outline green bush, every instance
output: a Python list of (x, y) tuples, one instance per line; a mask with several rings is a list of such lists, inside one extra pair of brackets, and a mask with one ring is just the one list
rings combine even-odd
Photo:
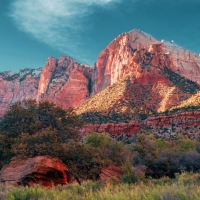
[(91, 179), (93, 180), (97, 180), (101, 171), (101, 168), (106, 165), (105, 164), (104, 160), (102, 160), (99, 153), (94, 147), (88, 146), (72, 141), (70, 141), (64, 145), (63, 152), (63, 154), (61, 158), (64, 163), (68, 166), (72, 174), (79, 183), (80, 184), (85, 180)]
[(104, 133), (98, 134), (100, 133), (93, 133), (86, 135), (86, 136), (84, 144), (87, 146), (90, 146), (96, 149), (96, 151), (98, 151), (101, 158), (104, 161), (108, 164), (122, 165), (123, 162), (125, 162), (125, 158), (123, 153), (124, 151), (124, 147), (123, 143), (117, 141)]

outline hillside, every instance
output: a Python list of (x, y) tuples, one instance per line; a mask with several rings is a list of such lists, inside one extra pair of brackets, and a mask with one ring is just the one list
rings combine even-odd
[(149, 48), (141, 48), (137, 49), (129, 60), (123, 75), (121, 78), (79, 106), (76, 110), (78, 114), (81, 114), (85, 122), (105, 123), (108, 122), (126, 122), (137, 119), (144, 119), (149, 115), (164, 112), (180, 105), (199, 91), (200, 87), (197, 83), (190, 80), (173, 71), (174, 65), (170, 57), (165, 52), (164, 43), (152, 44)]

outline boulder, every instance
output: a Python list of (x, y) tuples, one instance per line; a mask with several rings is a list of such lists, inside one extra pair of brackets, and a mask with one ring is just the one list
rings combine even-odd
[(49, 187), (53, 185), (66, 185), (70, 183), (75, 181), (73, 177), (70, 176), (68, 167), (58, 160), (50, 157), (48, 156), (38, 156), (33, 158), (19, 159), (15, 157), (13, 158), (8, 166), (4, 166), (0, 172), (0, 182), (3, 183), (5, 182), (11, 184), (18, 186), (18, 185), (29, 186), (33, 186), (34, 184), (38, 184), (42, 186)]

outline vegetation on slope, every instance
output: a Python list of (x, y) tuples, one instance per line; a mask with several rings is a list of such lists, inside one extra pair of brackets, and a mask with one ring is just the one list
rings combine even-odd
[[(135, 78), (128, 75), (125, 76), (121, 79), (89, 99), (78, 107), (75, 112), (82, 117), (84, 123), (97, 123), (99, 124), (111, 122), (117, 123), (122, 122), (128, 122), (131, 120), (142, 120), (146, 119), (149, 115), (156, 114), (160, 113), (175, 107), (175, 105), (179, 106), (180, 103), (185, 101), (192, 105), (190, 100), (185, 100), (191, 97), (191, 95), (196, 93), (200, 88), (196, 83), (181, 76), (166, 67), (163, 70), (158, 67), (148, 66), (147, 64), (143, 70), (141, 75), (139, 78)], [(149, 78), (156, 75), (156, 80), (152, 81)], [(195, 107), (196, 105), (199, 103), (195, 103)]]
[[(146, 86), (149, 88), (142, 87), (141, 90), (138, 90), (139, 85), (132, 83), (129, 76), (125, 77), (94, 96), (82, 104), (76, 109), (76, 113), (83, 119), (84, 123), (101, 123), (99, 124), (110, 122), (127, 122), (131, 120), (136, 120), (145, 119), (148, 115), (153, 113), (153, 109), (148, 106), (148, 100), (145, 96), (149, 94), (148, 90), (151, 89), (151, 86)], [(145, 98), (145, 101), (140, 100)], [(149, 98), (150, 101), (153, 98)]]

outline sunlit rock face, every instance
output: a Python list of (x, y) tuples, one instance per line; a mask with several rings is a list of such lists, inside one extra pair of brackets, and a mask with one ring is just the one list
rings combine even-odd
[(38, 88), (37, 101), (42, 101), (46, 100), (51, 101), (60, 106), (66, 109), (70, 107), (75, 107), (86, 100), (90, 95), (92, 88), (91, 82), (92, 74), (92, 68), (89, 67), (83, 64), (80, 64), (70, 57), (63, 57), (58, 60), (52, 57), (48, 59), (44, 68), (42, 71), (40, 79)]
[(1, 116), (9, 109), (10, 105), (17, 101), (21, 101), (24, 99), (33, 99), (37, 96), (39, 79), (40, 79), (40, 75), (42, 71), (42, 67), (37, 69), (27, 69), (21, 70), (17, 73), (13, 74), (12, 72), (4, 72), (0, 73), (0, 116)]
[[(200, 82), (200, 57), (196, 54), (188, 50), (182, 48), (177, 45), (172, 41), (172, 42), (159, 41), (154, 38), (148, 34), (136, 29), (133, 30), (133, 31), (126, 33), (121, 34), (108, 45), (108, 47), (101, 52), (98, 58), (94, 68), (93, 81), (94, 82), (93, 93), (95, 94), (106, 88), (106, 87), (114, 83), (124, 76), (127, 72), (128, 63), (134, 54), (137, 50), (142, 48), (149, 49), (149, 52), (153, 52), (152, 45), (155, 44), (162, 44), (163, 46), (162, 50), (164, 54), (168, 56), (172, 63), (173, 68), (171, 68), (172, 71), (186, 78), (196, 82), (199, 84)], [(157, 64), (156, 61), (155, 59), (154, 63)]]
[[(93, 95), (94, 96), (115, 83), (118, 84), (120, 79), (123, 83), (123, 92), (116, 84), (115, 91), (111, 87), (113, 97), (109, 96), (111, 92), (107, 91), (106, 98), (108, 102), (103, 102), (105, 98), (100, 95), (94, 101), (91, 110), (96, 111), (93, 105), (99, 106), (101, 102), (101, 110), (106, 113), (111, 109), (103, 105), (115, 105), (120, 114), (121, 110), (130, 110), (128, 102), (131, 102), (134, 108), (141, 109), (148, 113), (159, 112), (178, 106), (191, 97), (199, 91), (200, 77), (200, 57), (196, 54), (180, 47), (173, 42), (158, 41), (150, 35), (139, 30), (135, 29), (131, 31), (121, 34), (108, 45), (108, 47), (101, 52), (93, 68), (86, 65), (78, 63), (72, 58), (67, 56), (62, 56), (59, 60), (53, 57), (49, 57), (43, 69), (41, 68), (35, 70), (31, 69), (22, 70), (15, 74), (8, 72), (0, 73), (0, 116), (2, 116), (14, 102), (26, 99), (36, 99), (37, 102), (47, 100), (52, 102), (66, 109), (70, 107), (77, 107), (88, 99)], [(84, 108), (80, 113), (89, 111)]]

